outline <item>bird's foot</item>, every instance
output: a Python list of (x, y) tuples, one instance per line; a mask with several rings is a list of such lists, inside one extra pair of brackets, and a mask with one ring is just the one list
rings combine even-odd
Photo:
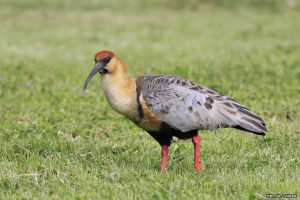
[(194, 169), (197, 171), (202, 171), (206, 168), (205, 167), (204, 165), (196, 165), (198, 166), (194, 166)]
[(166, 173), (166, 169), (161, 169), (161, 173), (164, 173), (162, 174)]

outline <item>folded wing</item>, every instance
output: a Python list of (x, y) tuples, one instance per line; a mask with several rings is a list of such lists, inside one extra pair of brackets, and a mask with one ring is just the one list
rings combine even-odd
[(169, 126), (182, 132), (187, 132), (192, 130), (205, 129), (203, 130), (214, 129), (224, 127), (231, 127), (261, 135), (264, 135), (266, 131), (265, 125), (262, 119), (246, 108), (235, 101), (220, 94), (215, 91), (202, 86), (195, 83), (172, 76), (166, 75), (148, 75), (139, 78), (137, 84), (139, 93), (148, 106), (155, 114), (159, 116), (161, 120), (168, 124)]

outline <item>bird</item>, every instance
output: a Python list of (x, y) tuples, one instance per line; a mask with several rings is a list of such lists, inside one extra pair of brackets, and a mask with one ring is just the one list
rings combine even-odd
[(214, 90), (191, 81), (183, 79), (177, 76), (161, 74), (153, 74), (131, 77), (127, 77), (127, 66), (111, 51), (107, 50), (103, 50), (96, 53), (94, 57), (95, 65), (87, 77), (83, 88), (82, 95), (83, 97), (89, 82), (95, 74), (99, 73), (101, 85), (108, 103), (115, 111), (125, 116), (138, 126), (150, 134), (161, 146), (161, 161), (160, 168), (161, 172), (165, 172), (167, 168), (167, 163), (169, 148), (174, 138), (185, 140), (191, 139), (194, 149), (194, 169), (197, 171), (204, 170), (204, 166), (201, 164), (200, 155), (200, 147), (201, 139), (198, 132), (206, 130), (211, 130), (221, 128), (233, 128), (263, 136), (267, 133), (265, 122), (256, 114), (236, 101)]

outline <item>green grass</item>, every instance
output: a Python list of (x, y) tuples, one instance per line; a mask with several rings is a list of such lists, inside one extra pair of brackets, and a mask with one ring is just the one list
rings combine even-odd
[[(268, 193), (295, 193), (300, 195), (300, 162), (299, 158), (300, 118), (300, 13), (294, 10), (274, 11), (258, 9), (224, 9), (213, 6), (203, 6), (196, 10), (161, 8), (157, 5), (148, 10), (135, 8), (133, 2), (130, 9), (121, 9), (125, 4), (111, 6), (98, 3), (91, 9), (78, 1), (72, 3), (65, 1), (49, 1), (42, 4), (35, 0), (23, 1), (1, 1), (0, 12), (1, 23), (0, 34), (0, 192), (2, 199), (187, 199), (258, 199)], [(207, 169), (199, 173), (193, 171), (193, 150), (191, 141), (177, 141), (171, 146), (167, 174), (161, 174), (159, 170), (160, 158), (160, 147), (148, 134), (123, 117), (113, 112), (107, 103), (96, 78), (91, 81), (85, 97), (81, 99), (81, 91), (85, 78), (93, 66), (93, 54), (101, 49), (111, 49), (127, 64), (129, 74), (165, 73), (177, 75), (213, 88), (237, 100), (263, 117), (269, 130), (265, 139), (231, 129), (201, 132), (202, 140), (202, 160)]]

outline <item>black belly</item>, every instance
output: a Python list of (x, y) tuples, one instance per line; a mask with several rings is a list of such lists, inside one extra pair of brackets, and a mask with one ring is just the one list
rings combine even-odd
[(169, 146), (170, 145), (172, 141), (172, 137), (174, 136), (180, 139), (189, 139), (198, 134), (197, 130), (193, 130), (185, 132), (175, 129), (169, 126), (167, 123), (163, 122), (159, 131), (148, 131), (149, 134), (161, 145), (165, 145)]

